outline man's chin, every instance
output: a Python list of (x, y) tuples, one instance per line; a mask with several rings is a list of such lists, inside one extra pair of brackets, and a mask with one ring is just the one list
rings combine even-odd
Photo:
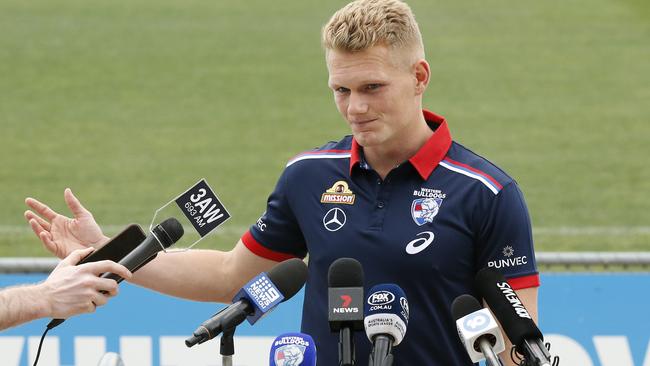
[(354, 138), (358, 144), (362, 147), (366, 148), (374, 146), (378, 144), (379, 144), (379, 140), (374, 132), (357, 132), (353, 134)]

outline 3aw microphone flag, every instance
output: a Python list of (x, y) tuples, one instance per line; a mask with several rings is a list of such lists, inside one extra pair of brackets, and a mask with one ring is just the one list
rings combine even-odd
[[(186, 229), (186, 237), (175, 247), (185, 250), (191, 248), (231, 217), (228, 211), (208, 184), (204, 177), (195, 184), (160, 208), (155, 213), (150, 226), (150, 232), (157, 223), (157, 218), (162, 217), (177, 217)], [(188, 230), (192, 226), (195, 230)]]

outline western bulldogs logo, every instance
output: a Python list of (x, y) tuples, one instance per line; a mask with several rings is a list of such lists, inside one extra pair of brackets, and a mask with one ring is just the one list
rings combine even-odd
[(412, 217), (416, 224), (419, 226), (432, 222), (435, 216), (438, 214), (440, 206), (442, 203), (442, 198), (420, 198), (413, 201), (411, 209)]
[(304, 358), (304, 354), (306, 347), (294, 344), (288, 344), (290, 345), (285, 345), (277, 349), (274, 356), (275, 365), (280, 366), (298, 366), (303, 362)]

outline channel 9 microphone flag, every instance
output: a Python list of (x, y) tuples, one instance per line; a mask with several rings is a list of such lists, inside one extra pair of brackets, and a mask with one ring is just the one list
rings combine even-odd
[(187, 250), (195, 246), (198, 242), (211, 233), (219, 226), (231, 217), (231, 216), (205, 179), (201, 179), (191, 187), (171, 200), (156, 211), (149, 228), (150, 232), (163, 220), (168, 217), (173, 217), (177, 218), (185, 229), (185, 236), (175, 245), (174, 249), (164, 251), (182, 251)]
[(311, 336), (303, 333), (285, 333), (275, 338), (270, 349), (269, 362), (269, 366), (316, 366), (317, 362), (317, 352), (315, 344)]

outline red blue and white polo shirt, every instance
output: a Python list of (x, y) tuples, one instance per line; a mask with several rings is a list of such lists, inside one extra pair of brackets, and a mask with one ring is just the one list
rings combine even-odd
[[(339, 257), (351, 257), (360, 261), (364, 269), (366, 290), (379, 283), (395, 283), (404, 290), (409, 301), (410, 319), (406, 337), (394, 351), (396, 365), (472, 365), (461, 344), (450, 311), (452, 301), (461, 294), (475, 294), (473, 282), (476, 272), (486, 266), (498, 268), (516, 289), (539, 286), (539, 279), (534, 254), (529, 214), (522, 194), (514, 180), (492, 163), (452, 140), (446, 121), (440, 116), (424, 110), (424, 115), (434, 134), (414, 156), (394, 169), (383, 179), (364, 161), (362, 149), (351, 136), (297, 156), (289, 161), (268, 201), (266, 211), (242, 238), (243, 242), (253, 253), (274, 260), (309, 256), (309, 271), (302, 316), (302, 331), (311, 335), (317, 344), (319, 365), (338, 365), (338, 335), (330, 333), (327, 318), (327, 272), (331, 263)], [(357, 364), (366, 365), (371, 346), (363, 332), (356, 335)]]

